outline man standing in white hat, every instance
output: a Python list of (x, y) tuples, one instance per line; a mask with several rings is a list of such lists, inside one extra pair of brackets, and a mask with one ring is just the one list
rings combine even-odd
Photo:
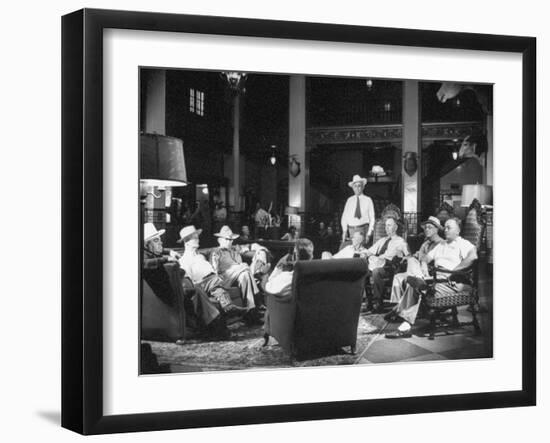
[(253, 277), (250, 267), (245, 263), (243, 263), (240, 252), (233, 245), (233, 241), (240, 236), (233, 233), (229, 226), (224, 225), (219, 232), (214, 234), (218, 239), (219, 247), (212, 252), (210, 258), (211, 263), (214, 269), (222, 279), (225, 286), (232, 286), (236, 284), (240, 288), (243, 299), (243, 305), (250, 310), (256, 308), (255, 297), (259, 292), (257, 285)]
[(371, 198), (362, 193), (368, 180), (356, 174), (347, 185), (353, 189), (354, 195), (347, 199), (341, 218), (342, 234), (342, 241), (345, 241), (348, 236), (348, 230), (350, 238), (356, 230), (362, 232), (365, 239), (365, 243), (368, 243), (373, 231), (375, 222), (375, 215), (374, 206)]

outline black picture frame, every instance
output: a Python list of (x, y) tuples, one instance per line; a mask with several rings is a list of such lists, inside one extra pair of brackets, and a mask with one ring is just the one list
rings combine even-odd
[[(536, 38), (432, 31), (219, 17), (87, 9), (83, 9), (62, 17), (62, 319), (62, 426), (83, 434), (95, 434), (340, 418), (525, 406), (536, 405), (536, 164)], [(513, 391), (317, 403), (280, 405), (106, 416), (103, 411), (102, 260), (102, 188), (102, 120), (103, 30), (107, 28), (308, 40), (509, 52), (521, 54), (523, 74), (522, 121), (522, 224), (522, 294), (521, 301), (522, 329), (522, 389)]]

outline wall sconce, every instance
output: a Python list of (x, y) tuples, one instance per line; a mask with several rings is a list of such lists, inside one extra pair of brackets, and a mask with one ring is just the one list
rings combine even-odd
[(290, 174), (294, 177), (296, 177), (300, 174), (301, 168), (300, 162), (296, 161), (298, 160), (296, 159), (297, 155), (294, 155), (290, 156), (289, 166), (289, 170)]
[(379, 165), (373, 165), (371, 171), (369, 172), (370, 176), (374, 177), (374, 181), (377, 182), (379, 177), (387, 175), (386, 174), (386, 172), (385, 172), (383, 167)]
[(275, 165), (277, 160), (276, 155), (276, 145), (271, 145), (272, 152), (269, 160), (270, 160), (271, 165)]
[(453, 148), (452, 155), (453, 160), (455, 160), (455, 162), (458, 158), (458, 150), (455, 148)]
[(367, 79), (366, 82), (367, 90), (370, 91), (371, 91), (372, 87), (373, 87), (373, 83), (372, 79)]

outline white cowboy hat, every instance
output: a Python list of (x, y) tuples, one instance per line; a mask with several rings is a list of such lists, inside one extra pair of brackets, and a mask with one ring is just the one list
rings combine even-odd
[(144, 224), (144, 242), (150, 241), (151, 240), (157, 237), (159, 237), (165, 233), (165, 229), (157, 230), (153, 223), (148, 222)]
[(352, 181), (348, 182), (348, 186), (353, 188), (353, 184), (357, 182), (362, 182), (363, 186), (365, 186), (367, 182), (367, 179), (365, 178), (360, 177), (359, 175), (355, 174), (352, 179)]
[(439, 230), (443, 230), (443, 227), (438, 219), (434, 216), (430, 216), (427, 220), (422, 222), (420, 226), (424, 226), (426, 224), (431, 224)]
[(200, 235), (202, 231), (202, 229), (197, 229), (192, 225), (188, 225), (181, 229), (179, 233), (180, 237), (180, 239), (176, 242), (179, 243), (185, 243), (188, 237), (195, 233), (198, 235)]
[(225, 225), (224, 226), (223, 225), (218, 233), (214, 233), (214, 236), (233, 240), (239, 237), (239, 235), (238, 234), (234, 234), (229, 226)]

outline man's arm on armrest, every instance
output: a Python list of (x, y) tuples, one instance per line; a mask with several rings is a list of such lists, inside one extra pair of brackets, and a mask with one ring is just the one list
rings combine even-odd
[(476, 248), (473, 248), (462, 261), (457, 267), (453, 269), (453, 272), (455, 272), (463, 270), (469, 268), (478, 257), (477, 254)]
[(145, 258), (143, 261), (143, 268), (146, 269), (152, 270), (153, 269), (159, 269), (163, 264), (168, 262), (168, 258), (164, 256), (163, 257), (153, 258)]

